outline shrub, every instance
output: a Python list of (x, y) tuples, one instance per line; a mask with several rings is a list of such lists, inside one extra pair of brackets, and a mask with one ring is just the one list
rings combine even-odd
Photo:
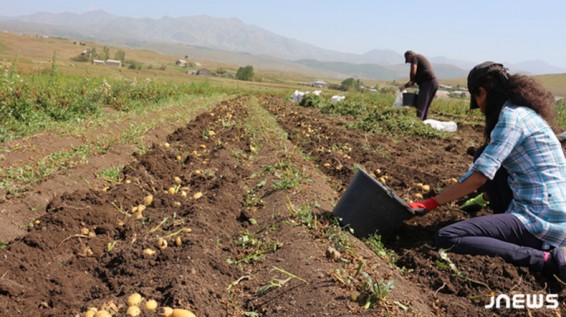
[(254, 75), (254, 73), (253, 66), (247, 65), (249, 66), (243, 67), (241, 67), (238, 69), (235, 77), (239, 80), (250, 81), (253, 79)]
[(319, 95), (313, 94), (305, 94), (299, 103), (300, 106), (307, 107), (320, 108), (320, 107), (324, 102), (323, 98)]

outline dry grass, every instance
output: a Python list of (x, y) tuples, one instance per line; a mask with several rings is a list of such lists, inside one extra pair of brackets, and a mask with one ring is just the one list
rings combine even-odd
[[(132, 70), (120, 68), (103, 67), (86, 63), (80, 63), (70, 60), (86, 49), (95, 48), (98, 52), (102, 52), (104, 45), (94, 42), (82, 41), (87, 45), (79, 45), (79, 40), (58, 38), (43, 38), (33, 35), (0, 32), (0, 62), (7, 63), (12, 63), (17, 60), (18, 73), (33, 73), (49, 71), (54, 55), (60, 72), (78, 75), (101, 76), (109, 76), (129, 78), (157, 78), (168, 81), (177, 82), (193, 81), (198, 82), (207, 80), (223, 86), (233, 86), (264, 85), (266, 89), (280, 89), (289, 90), (294, 89), (305, 90), (305, 86), (298, 86), (297, 82), (313, 81), (320, 79), (337, 84), (343, 79), (329, 78), (313, 78), (292, 70), (285, 72), (274, 70), (253, 69), (257, 76), (261, 81), (252, 83), (211, 77), (206, 78), (198, 76), (186, 75), (186, 69), (175, 65), (176, 59), (184, 59), (184, 56), (165, 55), (150, 50), (110, 47), (110, 53), (112, 57), (117, 50), (125, 51), (127, 60), (134, 60), (144, 65), (143, 70)], [(547, 89), (557, 96), (566, 97), (566, 74), (536, 76)], [(231, 65), (209, 60), (199, 60), (201, 67), (214, 71), (221, 68), (235, 75), (238, 68), (247, 65)], [(443, 84), (454, 85), (465, 85), (465, 78), (442, 80)], [(381, 87), (391, 84), (387, 82), (370, 80), (364, 80), (364, 84), (370, 88), (377, 84)], [(162, 65), (167, 66), (165, 71), (157, 69)], [(147, 69), (148, 65), (152, 65), (152, 69)]]

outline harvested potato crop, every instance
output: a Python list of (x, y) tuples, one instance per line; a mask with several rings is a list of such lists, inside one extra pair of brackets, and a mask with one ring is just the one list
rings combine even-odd
[(128, 316), (132, 316), (135, 317), (140, 315), (141, 313), (141, 309), (137, 306), (129, 306), (126, 313)]
[(158, 305), (156, 301), (152, 299), (149, 299), (145, 304), (145, 308), (151, 311), (155, 311), (157, 309)]
[(168, 244), (166, 240), (164, 238), (160, 237), (158, 239), (158, 244), (161, 249), (163, 249), (167, 248)]
[(145, 196), (143, 201), (143, 205), (148, 206), (150, 206), (152, 204), (153, 200), (153, 196), (152, 194), (148, 194), (150, 195)]
[(174, 309), (170, 317), (196, 317), (196, 315), (190, 311), (189, 310), (181, 309)]
[(95, 313), (94, 317), (112, 317), (112, 315), (108, 312), (105, 310), (100, 310)]
[(171, 307), (164, 307), (163, 310), (163, 316), (168, 317), (172, 316), (173, 310)]
[(143, 250), (143, 254), (150, 256), (154, 255), (156, 252), (156, 251), (150, 248), (147, 248)]
[(90, 307), (84, 314), (83, 316), (86, 317), (94, 317), (96, 313), (98, 310), (98, 309), (94, 307)]
[(142, 301), (142, 296), (138, 293), (137, 292), (132, 294), (128, 297), (127, 301), (130, 306), (139, 306), (139, 305)]

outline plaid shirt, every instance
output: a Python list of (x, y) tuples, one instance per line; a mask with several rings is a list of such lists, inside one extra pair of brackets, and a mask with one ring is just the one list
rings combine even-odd
[(513, 198), (506, 212), (515, 215), (525, 226), (528, 231), (551, 246), (566, 246), (566, 160), (560, 143), (548, 124), (530, 108), (517, 106), (507, 102), (503, 107), (497, 124), (491, 133), (491, 140), (483, 152), (470, 169), (459, 181), (462, 181), (477, 171), (492, 179), (501, 165), (506, 168), (509, 174), (508, 182), (513, 193)]

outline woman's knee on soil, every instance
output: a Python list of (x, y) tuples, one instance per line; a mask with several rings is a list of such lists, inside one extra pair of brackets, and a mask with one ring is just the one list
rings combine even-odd
[(438, 231), (434, 237), (434, 245), (439, 248), (445, 249), (452, 248), (453, 246), (458, 244), (458, 239), (461, 237), (453, 231), (451, 230), (450, 225), (446, 227), (442, 228)]

